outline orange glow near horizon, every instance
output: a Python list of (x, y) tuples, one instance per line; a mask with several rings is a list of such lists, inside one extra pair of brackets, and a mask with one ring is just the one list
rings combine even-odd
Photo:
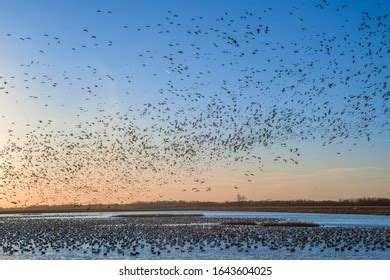
[[(332, 200), (363, 197), (390, 197), (390, 190), (387, 186), (390, 179), (390, 174), (383, 175), (383, 170), (372, 168), (361, 169), (343, 168), (336, 168), (310, 172), (265, 172), (256, 178), (253, 183), (240, 183), (239, 178), (225, 174), (222, 179), (219, 174), (218, 179), (208, 183), (213, 186), (211, 191), (205, 192), (199, 185), (195, 187), (203, 191), (190, 191), (195, 185), (178, 186), (172, 185), (152, 188), (144, 193), (134, 196), (125, 189), (116, 192), (115, 196), (104, 188), (99, 192), (75, 194), (66, 192), (66, 187), (48, 188), (44, 195), (43, 200), (39, 197), (39, 193), (22, 193), (12, 198), (21, 202), (17, 205), (0, 201), (1, 208), (37, 205), (50, 205), (73, 204), (81, 205), (88, 204), (123, 204), (141, 201), (145, 202), (154, 201), (179, 200), (192, 201), (214, 201), (219, 202), (236, 200), (236, 194), (241, 194), (250, 200), (292, 200), (299, 199), (322, 200)], [(366, 188), (369, 181), (370, 189)]]

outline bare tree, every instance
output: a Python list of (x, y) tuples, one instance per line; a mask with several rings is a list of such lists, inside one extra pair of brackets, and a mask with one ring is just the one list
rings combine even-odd
[(246, 197), (240, 194), (237, 194), (237, 201), (239, 208), (243, 208), (242, 207), (244, 203), (245, 201), (246, 203)]

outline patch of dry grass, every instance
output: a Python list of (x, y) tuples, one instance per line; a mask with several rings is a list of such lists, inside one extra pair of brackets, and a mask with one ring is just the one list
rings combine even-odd
[(268, 227), (318, 227), (319, 225), (320, 224), (305, 222), (293, 222), (289, 221), (291, 222), (264, 222), (260, 224), (259, 225), (259, 226)]
[(205, 216), (202, 214), (131, 214), (127, 215), (117, 215), (112, 217), (132, 218), (169, 218), (188, 217), (200, 217)]
[(258, 223), (251, 221), (243, 221), (237, 220), (239, 221), (231, 221), (223, 222), (222, 225), (237, 226), (245, 225), (246, 226), (251, 226), (258, 225)]
[(239, 221), (231, 221), (223, 222), (222, 225), (233, 226), (253, 226), (274, 227), (317, 227), (320, 225), (318, 224), (306, 222), (286, 221), (271, 221), (258, 223), (253, 221), (248, 221), (242, 220), (244, 221), (237, 220)]

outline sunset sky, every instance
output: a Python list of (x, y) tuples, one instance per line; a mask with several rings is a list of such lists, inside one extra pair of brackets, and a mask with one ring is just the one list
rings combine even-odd
[[(192, 200), (215, 201), (234, 200), (238, 192), (253, 200), (274, 199), (332, 199), (362, 197), (390, 197), (390, 160), (389, 101), (383, 97), (388, 88), (376, 95), (376, 87), (389, 80), (389, 70), (385, 68), (368, 82), (374, 85), (368, 91), (363, 80), (358, 78), (348, 85), (337, 84), (326, 87), (324, 95), (311, 95), (310, 81), (323, 78), (336, 80), (347, 72), (363, 72), (389, 64), (389, 49), (378, 50), (389, 37), (383, 38), (379, 31), (367, 39), (365, 31), (359, 32), (363, 12), (368, 12), (374, 21), (379, 15), (388, 28), (390, 18), (383, 16), (390, 11), (390, 1), (345, 1), (349, 6), (342, 9), (343, 1), (328, 1), (330, 5), (321, 10), (317, 5), (323, 1), (62, 1), (0, 1), (0, 207), (69, 203), (121, 203), (154, 200)], [(12, 143), (28, 148), (33, 158), (36, 145), (52, 145), (70, 143), (69, 136), (89, 130), (103, 136), (99, 120), (110, 123), (108, 127), (113, 127), (112, 142), (123, 139), (118, 128), (130, 121), (156, 145), (157, 157), (160, 138), (158, 129), (174, 119), (197, 117), (215, 94), (222, 104), (233, 104), (222, 88), (227, 84), (236, 92), (243, 90), (236, 100), (241, 110), (234, 122), (245, 118), (245, 107), (258, 102), (266, 111), (284, 106), (283, 102), (295, 99), (300, 101), (287, 106), (294, 112), (306, 110), (302, 115), (307, 116), (328, 101), (333, 112), (340, 111), (347, 105), (346, 114), (340, 117), (348, 128), (349, 138), (321, 140), (324, 126), (310, 132), (306, 139), (290, 135), (278, 136), (274, 145), (252, 147), (249, 155), (262, 155), (262, 167), (250, 161), (235, 161), (228, 158), (213, 160), (210, 167), (207, 159), (192, 162), (194, 170), (187, 172), (183, 166), (163, 166), (159, 160), (152, 160), (162, 171), (129, 171), (134, 178), (131, 183), (124, 180), (126, 171), (134, 168), (125, 166), (120, 160), (108, 165), (112, 170), (97, 164), (96, 171), (90, 171), (85, 160), (68, 153), (69, 159), (83, 165), (84, 171), (70, 181), (62, 180), (68, 161), (51, 155), (46, 163), (44, 157), (34, 159), (36, 170), (53, 169), (36, 182), (30, 182), (32, 171), (24, 168), (23, 152), (11, 149)], [(360, 121), (351, 104), (343, 103), (342, 97), (360, 93), (371, 96), (372, 117), (363, 128), (369, 131), (371, 137), (352, 137), (359, 134)], [(213, 29), (222, 30), (220, 17), (224, 17), (224, 23), (230, 18), (234, 18), (229, 27), (233, 34), (244, 34), (249, 30), (261, 38), (237, 47), (228, 45), (225, 52), (215, 51), (224, 45), (222, 37), (211, 40)], [(297, 74), (272, 79), (276, 69), (294, 68), (296, 64), (307, 65), (314, 61), (315, 65), (307, 73), (305, 84), (296, 89), (309, 94), (287, 96), (280, 93), (287, 83), (294, 83)], [(253, 87), (241, 87), (233, 82), (245, 77), (247, 69), (260, 69), (258, 77), (268, 94), (245, 98), (259, 89)], [(164, 101), (165, 96), (170, 103), (170, 120), (159, 120), (159, 107), (145, 118), (141, 111)], [(168, 57), (173, 53), (183, 65), (189, 65), (188, 77), (173, 71)], [(299, 148), (298, 165), (274, 160), (280, 154), (283, 158), (291, 148)], [(49, 131), (61, 138), (61, 142), (45, 142), (49, 136), (40, 140), (38, 135)], [(185, 91), (204, 94), (206, 98), (190, 102), (191, 97), (178, 96)], [(312, 49), (325, 45), (332, 45), (331, 53), (314, 53)], [(335, 117), (329, 113), (318, 123), (333, 125)], [(367, 47), (357, 43), (370, 41), (373, 53), (366, 57)], [(94, 153), (93, 143), (89, 141), (81, 152)], [(351, 49), (363, 57), (355, 63), (351, 61)], [(192, 37), (194, 30), (207, 30), (211, 34)], [(58, 146), (56, 152), (60, 158), (69, 149)], [(110, 154), (105, 153), (96, 162), (109, 161)], [(259, 49), (257, 58), (243, 54), (251, 53)], [(259, 36), (255, 30), (260, 23), (262, 28)], [(31, 146), (31, 135), (36, 135), (35, 144)], [(212, 123), (202, 119), (205, 128)], [(220, 118), (228, 123), (230, 119), (225, 115)], [(172, 179), (172, 170), (180, 179)], [(252, 173), (250, 182), (244, 173)], [(234, 63), (225, 67), (231, 57)], [(126, 113), (130, 120), (120, 119)], [(173, 93), (171, 88), (180, 89)], [(334, 71), (335, 60), (338, 68)], [(165, 180), (160, 187), (157, 183)]]

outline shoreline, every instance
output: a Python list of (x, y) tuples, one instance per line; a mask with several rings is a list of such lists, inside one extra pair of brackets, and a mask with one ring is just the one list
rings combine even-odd
[(272, 206), (264, 207), (217, 207), (182, 207), (159, 209), (155, 209), (139, 207), (140, 208), (112, 207), (89, 207), (81, 206), (77, 208), (69, 208), (65, 207), (61, 209), (25, 209), (6, 209), (0, 210), (0, 214), (23, 214), (27, 215), (32, 214), (61, 213), (74, 213), (81, 212), (85, 213), (104, 212), (134, 212), (143, 211), (148, 212), (155, 211), (159, 211), (163, 212), (168, 211), (212, 211), (253, 212), (278, 212), (291, 213), (336, 214), (346, 214), (369, 215), (383, 215), (387, 216), (390, 215), (390, 206), (310, 206), (301, 206), (281, 207), (277, 206), (273, 207)]

